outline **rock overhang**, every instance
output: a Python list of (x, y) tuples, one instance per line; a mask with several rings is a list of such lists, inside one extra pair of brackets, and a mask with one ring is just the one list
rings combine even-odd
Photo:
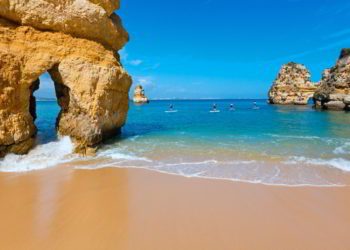
[(29, 0), (25, 1), (11, 0), (0, 0), (0, 17), (10, 20), (20, 25), (30, 26), (39, 30), (60, 32), (72, 35), (73, 37), (84, 38), (98, 42), (111, 49), (116, 50), (120, 50), (129, 39), (128, 34), (122, 25), (121, 20), (118, 15), (113, 12), (119, 8), (119, 0), (63, 0), (59, 1), (47, 0)]

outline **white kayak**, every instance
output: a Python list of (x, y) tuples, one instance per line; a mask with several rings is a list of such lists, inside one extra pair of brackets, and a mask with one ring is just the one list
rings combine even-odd
[(220, 113), (222, 111), (218, 110), (211, 110), (210, 113)]
[(169, 110), (165, 111), (165, 113), (177, 113), (179, 111), (177, 110)]

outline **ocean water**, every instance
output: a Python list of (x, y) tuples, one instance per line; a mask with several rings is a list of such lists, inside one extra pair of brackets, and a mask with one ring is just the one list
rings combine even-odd
[[(350, 185), (350, 113), (316, 111), (310, 106), (276, 106), (268, 105), (265, 100), (256, 100), (260, 109), (253, 109), (253, 100), (199, 100), (195, 101), (154, 101), (147, 105), (137, 106), (131, 103), (127, 122), (121, 135), (108, 141), (98, 152), (96, 156), (85, 158), (72, 154), (73, 147), (69, 138), (56, 138), (55, 121), (59, 108), (55, 102), (38, 102), (38, 119), (36, 123), (39, 129), (38, 146), (25, 156), (10, 155), (0, 161), (0, 171), (31, 171), (65, 164), (82, 169), (95, 169), (107, 167), (128, 167), (145, 168), (157, 171), (191, 177), (222, 179), (272, 185), (302, 186), (307, 185), (323, 186)], [(212, 103), (217, 103), (220, 113), (209, 113)], [(166, 113), (170, 102), (178, 112)], [(232, 102), (236, 110), (230, 111), (229, 106)]]

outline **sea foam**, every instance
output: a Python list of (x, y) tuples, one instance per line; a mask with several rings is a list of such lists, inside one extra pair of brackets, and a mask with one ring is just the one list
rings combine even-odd
[(124, 160), (135, 161), (139, 161), (152, 162), (152, 160), (150, 160), (144, 157), (139, 157), (131, 153), (125, 153), (121, 151), (117, 148), (112, 148), (108, 149), (102, 150), (98, 152), (97, 157), (110, 158), (114, 160)]
[(336, 148), (333, 152), (335, 154), (350, 154), (350, 142), (346, 142), (345, 144)]
[(328, 166), (336, 168), (346, 172), (350, 172), (350, 161), (346, 159), (341, 158), (323, 159), (317, 158), (297, 157), (291, 157), (286, 161), (283, 163), (290, 164), (298, 164), (302, 163), (312, 165), (324, 166)]
[(76, 157), (72, 154), (74, 146), (70, 138), (68, 137), (62, 137), (57, 141), (37, 146), (26, 155), (18, 155), (10, 154), (6, 156), (3, 160), (0, 160), (0, 172), (23, 172), (37, 170), (52, 167), (62, 163), (68, 162), (72, 160)]

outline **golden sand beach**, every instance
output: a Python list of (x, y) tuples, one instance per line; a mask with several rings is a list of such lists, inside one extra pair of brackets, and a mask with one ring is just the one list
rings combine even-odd
[(113, 168), (97, 170), (77, 170), (68, 166), (60, 167), (27, 173), (0, 173), (0, 249), (36, 249), (86, 249), (175, 250), (251, 249), (349, 249), (350, 243), (349, 231), (350, 227), (350, 187), (319, 188), (311, 187), (282, 187), (240, 183), (228, 181), (192, 178), (170, 175), (139, 169), (123, 169)]
[(215, 1), (211, 0), (169, 1), (72, 0), (0, 0), (0, 250), (264, 250), (350, 250), (350, 94), (349, 1), (282, 1)]

